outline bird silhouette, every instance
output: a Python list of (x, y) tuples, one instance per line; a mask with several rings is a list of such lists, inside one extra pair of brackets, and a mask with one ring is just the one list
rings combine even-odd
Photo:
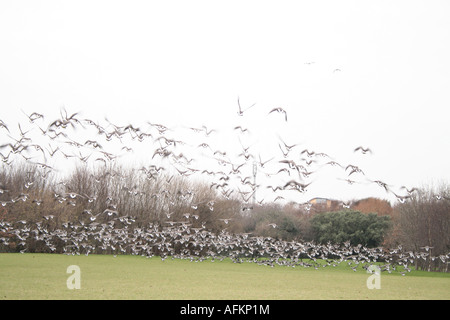
[(38, 119), (44, 119), (44, 115), (36, 112), (32, 112), (32, 113), (28, 115), (22, 110), (22, 111), (26, 116), (29, 120), (30, 123), (35, 123), (33, 122), (37, 120)]
[(360, 146), (356, 148), (355, 147), (354, 152), (361, 151), (361, 153), (365, 154), (368, 153), (373, 153), (371, 149), (369, 148), (365, 148), (361, 146)]
[(251, 106), (244, 109), (243, 110), (240, 104), (240, 100), (238, 96), (237, 102), (238, 104), (238, 114), (239, 116), (243, 116), (245, 111), (246, 111), (253, 107), (256, 103), (252, 104)]
[(280, 107), (276, 108), (272, 108), (274, 109), (270, 110), (268, 114), (270, 114), (274, 112), (280, 113), (284, 115), (284, 118), (286, 122), (288, 121), (287, 116), (287, 111)]

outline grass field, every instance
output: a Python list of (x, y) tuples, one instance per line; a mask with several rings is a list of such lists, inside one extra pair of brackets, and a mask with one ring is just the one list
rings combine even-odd
[[(125, 255), (115, 257), (108, 255), (71, 256), (55, 254), (7, 254), (0, 254), (0, 299), (21, 300), (34, 299), (117, 299), (206, 300), (215, 299), (220, 300), (231, 299), (238, 300), (345, 299), (355, 300), (364, 299), (450, 299), (450, 274), (432, 273), (413, 271), (406, 275), (381, 273), (381, 289), (367, 289), (366, 280), (370, 275), (363, 270), (354, 271), (344, 266), (321, 268), (317, 270), (312, 268), (276, 266), (272, 267), (249, 263), (235, 264), (231, 260), (194, 262), (170, 258), (163, 261), (159, 257), (149, 258)], [(80, 269), (81, 289), (67, 289), (66, 281), (70, 275), (66, 272), (69, 265), (77, 265)]]

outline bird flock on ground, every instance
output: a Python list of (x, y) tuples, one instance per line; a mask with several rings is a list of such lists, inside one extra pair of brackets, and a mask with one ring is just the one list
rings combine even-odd
[[(395, 272), (404, 275), (411, 271), (418, 261), (439, 264), (447, 270), (450, 254), (436, 256), (432, 255), (432, 247), (423, 247), (417, 252), (403, 250), (402, 245), (388, 250), (380, 247), (372, 248), (361, 245), (352, 246), (348, 241), (340, 244), (288, 241), (262, 236), (254, 236), (245, 233), (233, 234), (223, 230), (219, 233), (213, 233), (201, 227), (197, 228), (192, 227), (189, 221), (167, 222), (163, 225), (151, 223), (143, 227), (133, 227), (133, 217), (116, 217), (105, 223), (99, 223), (91, 221), (75, 223), (63, 223), (61, 227), (50, 231), (47, 226), (52, 217), (47, 217), (44, 221), (33, 223), (22, 221), (12, 223), (4, 221), (0, 222), (0, 231), (12, 233), (18, 241), (22, 253), (27, 252), (27, 241), (40, 241), (45, 244), (45, 252), (59, 252), (69, 255), (109, 254), (114, 256), (128, 254), (150, 258), (158, 255), (162, 260), (171, 259), (186, 259), (194, 262), (231, 260), (236, 263), (250, 262), (272, 267), (276, 265), (292, 267), (319, 268), (344, 265), (356, 272), (358, 268), (368, 270), (371, 265), (377, 264), (381, 270), (390, 273)], [(3, 245), (7, 245), (10, 238), (2, 238)]]
[[(103, 123), (84, 117), (78, 112), (70, 114), (62, 107), (59, 118), (47, 120), (46, 115), (37, 112), (23, 113), (25, 121), (10, 124), (0, 119), (0, 153), (3, 169), (7, 171), (17, 163), (26, 163), (35, 167), (44, 179), (51, 173), (60, 174), (62, 182), (66, 168), (78, 164), (107, 168), (124, 159), (133, 159), (138, 153), (145, 164), (140, 170), (147, 179), (154, 179), (164, 173), (169, 182), (171, 177), (198, 178), (208, 181), (210, 189), (220, 197), (238, 199), (241, 204), (241, 213), (251, 211), (254, 206), (292, 199), (286, 195), (305, 195), (309, 186), (316, 182), (315, 175), (324, 168), (334, 168), (340, 180), (349, 185), (374, 184), (392, 194), (401, 202), (407, 201), (417, 189), (402, 186), (394, 191), (394, 187), (382, 181), (366, 177), (362, 168), (355, 164), (342, 164), (326, 153), (301, 147), (299, 143), (287, 144), (282, 137), (278, 137), (276, 151), (267, 155), (245, 143), (251, 129), (242, 124), (231, 127), (229, 132), (225, 135), (227, 140), (235, 139), (232, 148), (225, 148), (213, 137), (220, 134), (220, 130), (203, 125), (198, 127), (181, 126), (176, 128), (148, 121), (141, 125), (129, 124), (115, 124), (105, 117)], [(53, 216), (45, 216), (39, 222), (0, 220), (0, 232), (16, 236), (22, 252), (26, 252), (26, 241), (42, 240), (49, 252), (62, 252), (69, 254), (107, 253), (114, 254), (134, 254), (149, 257), (157, 255), (163, 259), (169, 257), (195, 260), (232, 258), (235, 262), (252, 261), (266, 265), (282, 264), (292, 266), (317, 267), (335, 265), (345, 261), (353, 268), (377, 261), (385, 261), (383, 269), (390, 272), (399, 266), (403, 267), (401, 272), (408, 271), (416, 259), (434, 259), (447, 265), (449, 254), (433, 257), (428, 250), (418, 253), (404, 252), (399, 248), (388, 252), (380, 248), (352, 247), (347, 243), (339, 245), (290, 242), (245, 234), (231, 234), (225, 228), (231, 218), (219, 218), (225, 227), (219, 235), (200, 227), (194, 227), (190, 222), (196, 215), (192, 212), (179, 221), (168, 220), (163, 223), (151, 223), (145, 226), (135, 227), (133, 216), (123, 215), (113, 205), (103, 212), (93, 213), (86, 209), (88, 220), (64, 223), (56, 228), (48, 228)], [(41, 199), (31, 199), (27, 191), (34, 181), (26, 181), (19, 194), (12, 194), (4, 185), (0, 185), (1, 206), (6, 208), (20, 201), (30, 201), (39, 207)], [(69, 204), (76, 203), (77, 198), (82, 197), (92, 202), (96, 202), (96, 195), (87, 195), (75, 190), (64, 190), (55, 194), (55, 200)], [(285, 108), (277, 107), (267, 111), (266, 117), (278, 117), (272, 121), (288, 122), (288, 114)], [(242, 107), (238, 98), (238, 118), (244, 118), (247, 111), (255, 106)], [(370, 156), (372, 149), (360, 146), (351, 151)], [(205, 203), (214, 211), (214, 199), (200, 199)], [(97, 222), (95, 217), (100, 214), (108, 218), (102, 223)], [(11, 238), (3, 236), (0, 240), (0, 244), (7, 245)], [(308, 211), (311, 207), (310, 203), (302, 200), (300, 204)], [(450, 200), (444, 195), (435, 195), (438, 200)], [(125, 192), (139, 192), (129, 187)]]

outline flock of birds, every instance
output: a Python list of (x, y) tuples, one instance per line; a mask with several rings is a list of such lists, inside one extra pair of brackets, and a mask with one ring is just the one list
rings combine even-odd
[[(259, 193), (258, 203), (295, 200), (295, 193), (305, 194), (309, 186), (315, 181), (314, 177), (322, 170), (328, 168), (338, 168), (336, 180), (341, 180), (350, 185), (377, 185), (401, 202), (408, 200), (417, 189), (404, 186), (397, 188), (383, 181), (368, 177), (359, 165), (340, 163), (326, 153), (301, 147), (299, 143), (287, 144), (282, 137), (278, 137), (277, 153), (265, 145), (257, 151), (250, 141), (246, 146), (244, 142), (250, 135), (250, 129), (239, 125), (233, 127), (234, 138), (226, 133), (221, 138), (230, 141), (235, 138), (232, 151), (214, 147), (208, 139), (214, 141), (213, 136), (220, 134), (219, 130), (209, 128), (204, 125), (200, 127), (192, 127), (170, 128), (162, 124), (147, 122), (143, 126), (114, 124), (105, 117), (106, 124), (100, 124), (93, 120), (81, 117), (78, 113), (69, 114), (63, 108), (59, 117), (46, 124), (44, 115), (37, 112), (25, 115), (32, 127), (24, 128), (20, 121), (12, 134), (13, 127), (0, 120), (0, 131), (2, 138), (9, 138), (9, 141), (1, 141), (0, 154), (3, 165), (9, 166), (18, 158), (41, 169), (43, 177), (52, 172), (64, 172), (56, 166), (68, 167), (64, 160), (72, 160), (84, 163), (107, 167), (119, 159), (128, 156), (135, 160), (138, 151), (143, 161), (152, 165), (141, 168), (152, 174), (158, 174), (164, 171), (184, 177), (199, 176), (211, 182), (211, 188), (228, 197), (233, 193), (247, 203)], [(267, 115), (281, 114), (281, 120), (287, 122), (287, 111), (279, 107), (270, 110)], [(360, 146), (354, 148), (353, 153), (372, 154), (371, 148)], [(246, 108), (242, 108), (238, 98), (238, 114), (241, 118), (254, 104)], [(263, 183), (256, 183), (255, 179), (256, 169)], [(270, 149), (270, 153), (267, 158), (263, 158), (262, 154)], [(223, 144), (224, 140), (217, 140), (219, 144)], [(37, 137), (36, 133), (41, 133), (41, 137)]]
[[(148, 122), (139, 126), (131, 124), (117, 125), (105, 118), (105, 124), (83, 117), (78, 113), (69, 114), (63, 107), (58, 118), (46, 122), (46, 115), (36, 112), (25, 114), (28, 124), (20, 123), (12, 126), (0, 119), (0, 153), (3, 169), (13, 168), (16, 163), (26, 163), (35, 167), (44, 180), (51, 174), (63, 174), (68, 167), (67, 163), (89, 165), (106, 168), (123, 159), (133, 159), (140, 153), (144, 162), (148, 164), (139, 170), (150, 180), (164, 174), (168, 177), (180, 176), (184, 178), (199, 177), (208, 181), (210, 189), (220, 197), (240, 200), (242, 211), (250, 210), (255, 206), (289, 199), (286, 194), (305, 195), (317, 172), (326, 167), (336, 168), (344, 177), (340, 179), (349, 184), (376, 184), (402, 202), (407, 201), (417, 189), (401, 186), (395, 193), (392, 186), (382, 181), (367, 178), (362, 168), (353, 164), (341, 164), (325, 153), (300, 147), (300, 144), (288, 144), (278, 136), (278, 151), (266, 158), (261, 151), (253, 150), (252, 145), (245, 145), (250, 129), (240, 125), (230, 128), (237, 143), (231, 144), (235, 150), (215, 148), (214, 137), (220, 131), (206, 126), (173, 128), (157, 123)], [(391, 272), (400, 264), (406, 272), (415, 259), (437, 259), (446, 264), (450, 255), (432, 257), (429, 252), (414, 253), (404, 252), (399, 248), (389, 253), (380, 248), (351, 247), (348, 243), (340, 245), (288, 242), (266, 237), (254, 237), (250, 235), (228, 233), (225, 226), (220, 234), (215, 234), (204, 227), (194, 227), (188, 222), (196, 217), (187, 215), (184, 220), (150, 224), (144, 227), (136, 227), (133, 216), (123, 215), (113, 207), (99, 213), (107, 217), (105, 223), (96, 222), (93, 214), (88, 212), (89, 220), (63, 223), (60, 227), (47, 228), (53, 217), (47, 215), (39, 222), (0, 220), (0, 232), (11, 236), (0, 236), (0, 244), (7, 245), (14, 236), (21, 247), (21, 252), (27, 252), (27, 241), (42, 241), (49, 252), (63, 252), (69, 254), (109, 253), (116, 254), (157, 255), (164, 259), (170, 256), (200, 261), (208, 257), (215, 259), (231, 258), (236, 262), (251, 261), (272, 266), (276, 263), (297, 266), (314, 267), (334, 265), (346, 260), (353, 268), (359, 265), (366, 265), (376, 261), (385, 261), (384, 269)], [(1, 205), (6, 208), (20, 201), (31, 201), (37, 205), (41, 205), (41, 199), (31, 199), (27, 191), (33, 185), (33, 181), (27, 181), (18, 194), (11, 194), (6, 185), (0, 185), (0, 195)], [(77, 190), (64, 190), (55, 194), (56, 200), (63, 199), (68, 203), (75, 203), (80, 194)], [(288, 122), (287, 110), (279, 107), (268, 110), (267, 117), (281, 116), (276, 121)], [(243, 108), (238, 98), (238, 117), (244, 117), (246, 112), (255, 105)], [(372, 151), (368, 148), (360, 146), (352, 151), (369, 155)], [(96, 202), (96, 195), (82, 195), (91, 202)], [(214, 211), (214, 199), (203, 199)], [(307, 211), (311, 208), (310, 202), (300, 202)], [(226, 226), (231, 218), (220, 218)], [(256, 171), (260, 176), (256, 183)], [(230, 135), (226, 134), (226, 139), (230, 140)], [(439, 199), (449, 199), (439, 195)]]
[(432, 247), (422, 247), (420, 252), (406, 251), (400, 246), (389, 250), (379, 247), (371, 248), (361, 245), (352, 246), (349, 241), (342, 244), (320, 244), (309, 242), (286, 241), (264, 236), (253, 236), (247, 233), (233, 234), (223, 230), (219, 233), (214, 233), (201, 227), (195, 229), (188, 220), (179, 222), (151, 223), (143, 227), (133, 227), (135, 220), (131, 217), (115, 217), (106, 222), (84, 221), (63, 223), (61, 227), (50, 231), (49, 224), (51, 217), (41, 222), (30, 223), (26, 221), (10, 222), (0, 221), (0, 232), (8, 233), (11, 237), (2, 237), (0, 242), (7, 246), (9, 241), (17, 241), (21, 253), (27, 252), (27, 246), (32, 242), (40, 242), (44, 247), (41, 251), (52, 253), (63, 253), (69, 255), (109, 254), (115, 256), (125, 254), (137, 255), (148, 258), (158, 255), (162, 260), (171, 259), (187, 259), (194, 262), (231, 260), (236, 263), (250, 262), (272, 267), (276, 265), (292, 267), (319, 268), (343, 265), (355, 271), (362, 269), (369, 270), (370, 265), (377, 264), (381, 270), (389, 273), (396, 272), (404, 275), (411, 271), (417, 262), (440, 264), (447, 268), (450, 254), (436, 256), (432, 255)]

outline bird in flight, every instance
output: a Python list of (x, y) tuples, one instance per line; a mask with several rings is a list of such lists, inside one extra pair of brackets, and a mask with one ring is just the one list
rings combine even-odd
[(0, 128), (4, 128), (9, 132), (10, 132), (7, 125), (1, 120), (0, 121)]
[(365, 148), (361, 146), (360, 146), (356, 148), (355, 147), (354, 152), (360, 151), (364, 154), (369, 153), (373, 153), (371, 149), (369, 148)]
[(27, 115), (22, 109), (22, 112), (26, 115), (30, 122), (31, 123), (32, 123), (36, 120), (40, 118), (44, 119), (44, 115), (40, 114), (41, 113), (34, 112), (29, 115)]
[(413, 192), (418, 191), (419, 191), (419, 189), (414, 187), (413, 188), (409, 188), (405, 186), (401, 186), (401, 189), (405, 189), (409, 195), (412, 195)]
[(223, 223), (228, 224), (231, 219), (232, 221), (232, 218), (227, 218), (225, 219), (220, 219), (218, 220), (225, 222)]
[(354, 173), (360, 173), (364, 174), (364, 173), (358, 166), (352, 165), (351, 164), (347, 166), (345, 170), (346, 171), (350, 168), (351, 170), (349, 174), (347, 175), (349, 176), (353, 174)]
[(391, 194), (392, 192), (400, 203), (405, 203), (407, 199), (411, 198), (412, 196), (410, 194), (406, 195), (397, 195), (395, 192), (391, 191)]
[(285, 121), (287, 121), (287, 113), (283, 108), (279, 107), (278, 108), (274, 108), (268, 113), (271, 114), (273, 112), (283, 113), (285, 118)]
[(287, 158), (288, 153), (290, 152), (292, 148), (296, 147), (298, 144), (289, 145), (285, 143), (281, 137), (280, 136), (278, 137), (279, 139), (283, 144), (286, 150), (285, 152), (281, 146), (281, 144), (279, 144), (279, 146), (285, 158), (286, 156)]
[(274, 157), (273, 157), (268, 160), (262, 161), (260, 154), (259, 156), (259, 163), (261, 167), (262, 168), (263, 168), (265, 164), (274, 159)]
[(286, 188), (290, 187), (292, 191), (293, 190), (297, 190), (301, 192), (304, 192), (307, 186), (308, 187), (311, 183), (311, 182), (307, 184), (301, 183), (297, 181), (293, 180), (289, 180), (284, 186), (283, 189), (286, 190)]
[(243, 113), (254, 106), (256, 103), (253, 104), (249, 107), (243, 110), (240, 104), (239, 96), (237, 100), (238, 104), (238, 108), (239, 108), (238, 114), (239, 116), (243, 116)]
[(315, 151), (311, 151), (307, 149), (305, 149), (299, 154), (303, 154), (306, 153), (308, 157), (312, 157), (315, 153)]
[(241, 133), (248, 132), (250, 131), (246, 128), (241, 127), (243, 126), (237, 126), (233, 128), (235, 129), (233, 130), (239, 130)]
[(368, 179), (369, 182), (372, 182), (377, 184), (381, 187), (383, 187), (386, 191), (387, 192), (391, 191), (390, 190), (390, 186), (386, 183), (382, 181), (378, 180), (374, 180)]

